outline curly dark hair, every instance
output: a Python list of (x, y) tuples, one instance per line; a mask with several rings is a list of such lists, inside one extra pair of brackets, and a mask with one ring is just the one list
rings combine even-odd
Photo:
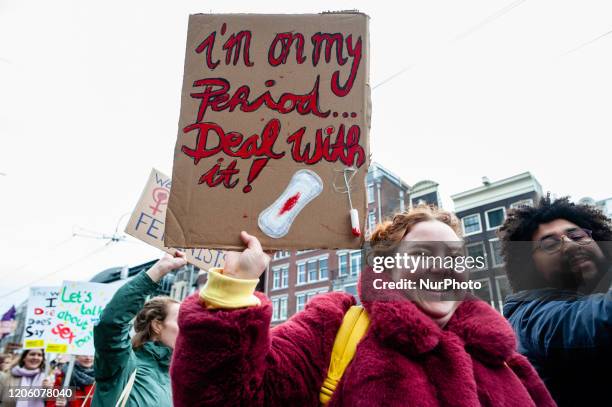
[(559, 219), (564, 219), (573, 223), (580, 227), (591, 230), (593, 239), (597, 242), (608, 262), (612, 259), (612, 248), (609, 244), (612, 240), (612, 221), (594, 206), (572, 203), (567, 196), (553, 201), (548, 194), (535, 207), (525, 206), (509, 210), (507, 218), (498, 233), (502, 244), (502, 255), (505, 261), (506, 272), (511, 286), (515, 292), (523, 290), (542, 288), (545, 284), (543, 278), (536, 272), (532, 257), (532, 245), (518, 242), (531, 242), (533, 235), (541, 224), (550, 222)]

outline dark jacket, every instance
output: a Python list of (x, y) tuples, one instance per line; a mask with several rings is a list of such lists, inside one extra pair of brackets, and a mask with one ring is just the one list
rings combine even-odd
[(538, 371), (559, 406), (590, 406), (609, 405), (612, 362), (612, 292), (585, 296), (572, 292), (553, 289), (542, 289), (512, 295), (507, 298), (504, 308), (504, 313), (515, 331), (519, 342), (519, 351), (527, 357)]
[(133, 387), (131, 391), (128, 406), (145, 406), (172, 407), (170, 379), (168, 371), (172, 353), (171, 349), (159, 343), (149, 342), (133, 351), (130, 338), (131, 321), (143, 306), (147, 296), (156, 294), (159, 285), (153, 282), (146, 273), (141, 273), (118, 290), (103, 312), (99, 323), (94, 329), (96, 387), (92, 407), (114, 406), (134, 370), (138, 369)]
[[(527, 359), (515, 351), (516, 342), (513, 331), (504, 318), (483, 301), (464, 301), (443, 330), (408, 300), (398, 301), (363, 303), (371, 320), (370, 328), (358, 346), (354, 357), (337, 386), (329, 406), (401, 406), (428, 407), (451, 406), (532, 407), (553, 406), (554, 402)], [(299, 313), (286, 322), (270, 329), (272, 310), (271, 303), (264, 295), (257, 293), (262, 305), (232, 310), (207, 309), (195, 293), (182, 303), (179, 315), (179, 331), (171, 372), (175, 407), (213, 406), (319, 406), (319, 391), (328, 369), (333, 343), (345, 313), (355, 302), (352, 296), (344, 293), (329, 293), (317, 296)]]
[[(95, 382), (91, 384), (82, 386), (75, 386), (75, 384), (71, 379), (70, 387), (75, 387), (73, 395), (74, 398), (66, 403), (66, 407), (90, 407), (92, 402), (92, 397), (95, 390), (94, 385)], [(66, 375), (67, 365), (55, 376), (54, 388), (61, 389)], [(56, 399), (46, 401), (46, 407), (57, 407)], [(87, 399), (87, 403), (83, 403), (85, 399)], [(75, 362), (75, 369), (77, 368), (77, 364)]]

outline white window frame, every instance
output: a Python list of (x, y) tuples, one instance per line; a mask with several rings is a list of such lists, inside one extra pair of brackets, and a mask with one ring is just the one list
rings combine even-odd
[[(288, 265), (281, 268), (281, 280), (280, 284), (281, 288), (288, 288), (289, 284), (289, 267)], [(286, 282), (285, 279), (285, 275), (286, 277)]]
[(466, 256), (468, 253), (467, 248), (479, 245), (482, 247), (482, 251), (484, 256), (485, 265), (483, 269), (480, 269), (476, 268), (472, 270), (476, 271), (480, 271), (489, 269), (488, 264), (488, 257), (485, 244), (484, 241), (478, 241), (473, 243), (467, 244), (465, 245), (466, 249)]
[[(283, 287), (282, 282), (282, 270), (286, 268), (288, 269), (289, 267), (289, 263), (285, 263), (283, 264), (276, 265), (271, 268), (272, 274), (272, 289), (270, 290), (279, 290), (285, 288), (289, 286)], [(278, 285), (275, 284), (276, 280), (276, 272), (278, 272)]]
[[(350, 275), (350, 253), (347, 251), (340, 251), (342, 252), (337, 252), (338, 275), (338, 277), (345, 277)], [(341, 256), (345, 256), (346, 258), (346, 272), (345, 274), (341, 274), (341, 259), (340, 261)]]
[[(271, 297), (270, 299), (272, 303), (273, 307), (272, 322), (283, 321), (287, 319), (287, 315), (288, 313), (287, 309), (288, 305), (288, 295), (287, 294), (281, 295)], [(281, 305), (283, 299), (285, 303), (285, 312), (283, 316), (282, 311)]]
[[(349, 252), (348, 263), (348, 276), (357, 276), (360, 274), (360, 270), (363, 265), (362, 262), (361, 250), (353, 250)], [(353, 274), (352, 259), (354, 254), (358, 254), (359, 260), (359, 270), (358, 270), (354, 273)]]
[[(324, 281), (329, 279), (329, 255), (324, 255), (326, 256), (321, 256), (317, 261), (319, 281)], [(327, 262), (327, 276), (322, 278), (321, 273), (322, 270), (320, 264), (322, 260), (326, 260)]]
[(280, 269), (278, 268), (273, 268), (272, 271), (272, 290), (276, 290), (280, 289)]
[(316, 295), (324, 293), (329, 292), (329, 287), (319, 287), (319, 288), (304, 290), (295, 292), (296, 302), (296, 312), (300, 312), (297, 309), (297, 298), (301, 296), (304, 296), (305, 300), (304, 305), (304, 309), (308, 302), (308, 297), (311, 296), (311, 298)]
[(288, 251), (276, 251), (273, 256), (273, 260), (277, 260), (286, 258), (290, 256), (290, 252)]
[(371, 234), (373, 232), (376, 226), (376, 212), (375, 210), (371, 210), (369, 211), (368, 212), (368, 216), (367, 220), (368, 224), (368, 230)]
[(528, 206), (533, 207), (533, 199), (531, 198), (526, 198), (528, 199), (523, 199), (512, 203), (510, 206), (511, 209), (515, 209), (520, 207), (521, 206)]
[[(474, 213), (465, 216), (461, 218), (462, 229), (463, 231), (464, 236), (469, 236), (477, 234), (482, 233), (483, 229), (482, 228), (482, 220), (480, 214), (481, 213)], [(469, 233), (468, 234), (465, 230), (465, 219), (475, 216), (479, 217), (478, 218), (479, 229), (480, 230)]]
[[(300, 286), (303, 285), (308, 284), (308, 277), (306, 263), (305, 261), (301, 261), (297, 263), (296, 264), (296, 286)], [(299, 271), (300, 266), (304, 266), (304, 281), (300, 281), (300, 269)]]
[[(303, 294), (297, 294), (297, 293), (295, 294), (296, 298), (296, 307), (295, 311), (296, 313), (300, 312), (304, 310), (307, 302), (307, 295), (302, 293)], [(304, 303), (302, 308), (301, 309), (297, 308), (299, 307), (299, 298), (303, 298), (304, 299)]]
[[(366, 191), (367, 197), (367, 203), (370, 204), (375, 202), (375, 185), (373, 184), (368, 184), (367, 187)], [(370, 195), (370, 187), (372, 192)]]
[[(499, 207), (498, 207), (490, 209), (484, 212), (487, 231), (494, 230), (496, 230), (502, 225), (506, 218), (506, 208), (503, 206)], [(503, 213), (503, 218), (502, 222), (499, 226), (491, 227), (489, 223), (488, 213), (491, 212), (499, 210), (500, 209), (501, 209)]]
[[(324, 254), (300, 260), (298, 264), (305, 264), (306, 282), (297, 284), (295, 285), (301, 285), (314, 283), (322, 281), (326, 281), (329, 280), (329, 275), (330, 271), (329, 266), (329, 253)], [(317, 278), (313, 280), (310, 280), (310, 273), (308, 269), (308, 264), (315, 261), (316, 265)], [(328, 264), (327, 267), (327, 277), (321, 279), (321, 269), (319, 263), (321, 259), (326, 259)]]
[[(288, 313), (288, 296), (285, 296), (280, 298), (280, 306), (279, 304), (280, 310), (279, 312), (280, 316), (280, 320), (283, 321), (287, 319)], [(284, 303), (284, 308), (283, 306)]]
[[(499, 241), (499, 238), (493, 238), (488, 240), (489, 244), (489, 248), (491, 253), (491, 264), (492, 264), (491, 268), (497, 267), (501, 267), (505, 265), (505, 263), (502, 258), (502, 262), (498, 264), (495, 260), (496, 256), (495, 255), (495, 251), (493, 246), (493, 242)], [(501, 252), (500, 255), (501, 257)]]
[(271, 301), (273, 309), (272, 316), (272, 320), (273, 322), (279, 320), (280, 306), (280, 298), (278, 297), (274, 298), (271, 298)]
[[(304, 263), (306, 263), (307, 281), (309, 283), (314, 283), (319, 281), (319, 275), (318, 260), (316, 259), (309, 259)], [(315, 265), (315, 267), (316, 279), (311, 279), (311, 271), (308, 266), (312, 263), (316, 264)]]
[(308, 249), (304, 250), (300, 250), (296, 252), (296, 255), (302, 255), (302, 254), (314, 251), (316, 249)]

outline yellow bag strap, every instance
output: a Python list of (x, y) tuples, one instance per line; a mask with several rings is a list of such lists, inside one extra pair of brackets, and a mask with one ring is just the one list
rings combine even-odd
[(369, 326), (370, 321), (366, 311), (362, 306), (352, 306), (345, 315), (336, 336), (332, 351), (330, 363), (327, 376), (321, 388), (319, 397), (322, 405), (327, 405), (333, 395), (337, 385), (342, 377), (347, 367), (353, 358), (358, 344), (365, 334)]

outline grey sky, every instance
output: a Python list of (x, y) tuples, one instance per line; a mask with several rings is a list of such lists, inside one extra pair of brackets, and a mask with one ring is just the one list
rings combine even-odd
[(612, 38), (611, 5), (610, 1), (490, 0), (378, 2), (311, 1), (289, 5), (287, 1), (179, 2), (143, 1), (107, 1), (103, 2), (3, 0), (0, 4), (0, 171), (0, 222), (1, 272), (0, 312), (24, 298), (27, 290), (5, 297), (12, 289), (36, 280), (38, 285), (59, 284), (62, 279), (86, 279), (107, 267), (139, 264), (160, 253), (135, 240), (111, 244), (93, 255), (106, 241), (71, 237), (73, 226), (112, 234), (119, 218), (134, 207), (152, 166), (170, 174), (177, 126), (188, 14), (199, 12), (303, 13), (356, 8), (371, 15), (371, 83), (374, 87), (402, 70), (406, 70), (372, 91), (373, 115), (371, 134), (372, 157), (411, 184), (426, 178), (438, 181), (445, 196), (478, 186), (483, 175), (495, 180), (530, 170), (547, 190), (577, 199), (587, 195), (599, 199), (612, 196), (606, 176), (609, 172), (612, 96)]

